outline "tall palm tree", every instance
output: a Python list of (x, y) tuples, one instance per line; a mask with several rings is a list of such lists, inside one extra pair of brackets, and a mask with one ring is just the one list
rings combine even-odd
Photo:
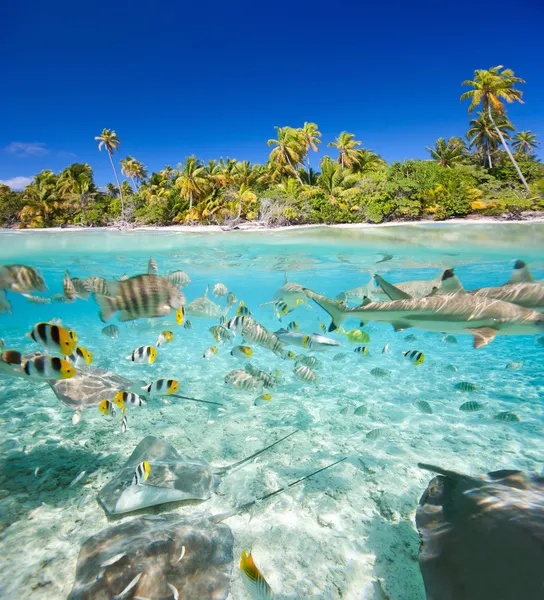
[(535, 150), (540, 144), (540, 142), (536, 140), (537, 134), (534, 134), (529, 130), (525, 131), (521, 131), (516, 134), (513, 139), (512, 146), (517, 153), (526, 155), (530, 154), (534, 154)]
[(501, 64), (488, 70), (476, 70), (474, 80), (465, 80), (463, 84), (474, 88), (462, 94), (460, 100), (470, 99), (471, 103), (468, 110), (469, 114), (482, 103), (483, 111), (487, 113), (498, 134), (504, 148), (517, 171), (520, 178), (528, 193), (530, 193), (529, 187), (501, 131), (497, 127), (493, 117), (493, 110), (500, 116), (505, 116), (504, 101), (511, 103), (515, 101), (522, 103), (522, 92), (514, 87), (516, 83), (526, 83), (523, 79), (514, 76), (514, 72), (509, 69), (505, 69)]
[(121, 160), (121, 170), (122, 174), (131, 179), (137, 192), (139, 189), (139, 183), (147, 177), (147, 171), (144, 165), (131, 156), (127, 156), (124, 160)]
[(311, 174), (310, 157), (309, 153), (310, 149), (315, 152), (319, 151), (317, 146), (321, 144), (321, 132), (319, 132), (317, 124), (306, 121), (300, 131), (301, 137), (307, 156), (307, 171), (309, 180), (311, 180)]
[(361, 142), (355, 140), (355, 135), (344, 131), (337, 137), (335, 141), (329, 143), (328, 146), (337, 148), (338, 152), (339, 152), (338, 161), (342, 168), (351, 168), (356, 161), (358, 153), (357, 147), (361, 146)]
[(466, 146), (465, 142), (461, 138), (453, 137), (446, 141), (444, 138), (439, 138), (435, 143), (434, 148), (430, 147), (425, 148), (430, 152), (432, 159), (436, 161), (440, 166), (451, 168), (453, 164), (460, 162), (465, 154)]
[(293, 175), (302, 183), (297, 167), (304, 154), (304, 148), (301, 138), (293, 128), (289, 127), (275, 127), (277, 132), (278, 138), (268, 140), (268, 146), (275, 145), (270, 154), (270, 162), (277, 164), (282, 172), (289, 175)]
[(206, 175), (206, 169), (202, 162), (193, 155), (186, 159), (185, 163), (178, 165), (180, 169), (178, 177), (175, 181), (175, 185), (180, 188), (181, 195), (190, 202), (189, 211), (193, 206), (193, 199), (201, 196), (205, 188), (207, 182)]
[(475, 148), (482, 158), (484, 167), (493, 168), (493, 163), (492, 158), (493, 154), (498, 148), (500, 140), (497, 129), (500, 131), (505, 139), (510, 139), (510, 134), (515, 128), (505, 116), (494, 115), (495, 126), (491, 121), (486, 113), (480, 112), (477, 118), (470, 121), (470, 127), (465, 136), (469, 142), (469, 148)]
[(100, 152), (104, 146), (108, 154), (110, 161), (121, 197), (121, 204), (122, 220), (125, 221), (124, 202), (124, 198), (121, 186), (113, 160), (113, 155), (118, 149), (120, 142), (119, 138), (114, 130), (103, 129), (101, 136), (95, 136), (95, 140), (99, 142), (98, 148)]
[(334, 205), (338, 204), (340, 199), (348, 198), (354, 196), (358, 190), (357, 184), (361, 180), (361, 176), (354, 173), (350, 170), (333, 161), (330, 157), (325, 156), (321, 162), (321, 171), (316, 183), (327, 195), (330, 202)]

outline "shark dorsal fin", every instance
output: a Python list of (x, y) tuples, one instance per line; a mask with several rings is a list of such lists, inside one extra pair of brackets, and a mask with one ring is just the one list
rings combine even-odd
[(447, 269), (442, 273), (440, 284), (437, 288), (433, 288), (432, 296), (439, 295), (449, 295), (456, 294), (465, 293), (465, 289), (455, 274), (453, 268)]
[(284, 284), (287, 283), (288, 283), (288, 281), (287, 272), (284, 272)]
[(208, 296), (209, 289), (209, 285), (207, 285), (206, 288), (204, 295), (205, 298), (209, 297)]
[(515, 263), (513, 272), (511, 277), (505, 285), (515, 284), (520, 283), (527, 283), (534, 282), (534, 279), (529, 268), (525, 262), (521, 260), (517, 260)]
[(393, 301), (396, 300), (409, 299), (413, 298), (410, 295), (393, 285), (384, 280), (380, 275), (376, 274), (375, 277), (376, 282), (381, 288), (388, 297)]

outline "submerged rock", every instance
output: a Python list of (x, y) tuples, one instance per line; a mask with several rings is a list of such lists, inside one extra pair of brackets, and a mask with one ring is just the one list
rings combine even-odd
[(67, 600), (103, 600), (115, 598), (183, 598), (187, 600), (201, 600), (205, 598), (223, 600), (228, 596), (233, 560), (233, 534), (226, 524), (218, 524), (206, 519), (191, 521), (172, 514), (152, 518), (138, 518), (104, 530), (86, 540), (81, 548), (76, 569), (76, 582)]
[(429, 600), (537, 600), (543, 597), (544, 577), (544, 478), (528, 475), (518, 471), (496, 471), (479, 478), (466, 476), (429, 465), (419, 466), (441, 474), (432, 479), (420, 500), (416, 515), (416, 522), (421, 538), (419, 562)]

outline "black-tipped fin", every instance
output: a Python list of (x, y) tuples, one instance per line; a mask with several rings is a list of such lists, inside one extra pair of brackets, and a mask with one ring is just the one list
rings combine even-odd
[(531, 283), (535, 281), (529, 268), (525, 262), (521, 260), (517, 260), (515, 263), (513, 272), (511, 277), (505, 285), (515, 284), (520, 283)]
[(407, 299), (411, 299), (413, 297), (408, 294), (397, 287), (391, 284), (381, 277), (380, 275), (376, 274), (375, 276), (375, 280), (377, 284), (392, 301), (397, 300)]

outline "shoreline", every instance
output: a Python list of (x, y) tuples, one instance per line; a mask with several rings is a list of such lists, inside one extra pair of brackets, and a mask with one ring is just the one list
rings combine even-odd
[(257, 231), (270, 233), (310, 229), (342, 229), (349, 230), (387, 228), (405, 226), (421, 226), (438, 227), (451, 224), (487, 225), (494, 224), (544, 224), (544, 211), (541, 216), (532, 216), (528, 218), (508, 220), (494, 217), (472, 218), (458, 218), (439, 221), (428, 220), (395, 221), (380, 223), (350, 223), (328, 224), (324, 223), (292, 225), (273, 227), (264, 226), (258, 222), (244, 222), (234, 227), (227, 227), (219, 225), (167, 225), (163, 226), (147, 225), (132, 226), (124, 229), (118, 226), (111, 225), (103, 227), (77, 226), (20, 229), (10, 228), (0, 228), (0, 232), (70, 232), (95, 231), (128, 231), (132, 232), (153, 231), (164, 231), (168, 232), (193, 233), (211, 232), (216, 233), (249, 232)]

